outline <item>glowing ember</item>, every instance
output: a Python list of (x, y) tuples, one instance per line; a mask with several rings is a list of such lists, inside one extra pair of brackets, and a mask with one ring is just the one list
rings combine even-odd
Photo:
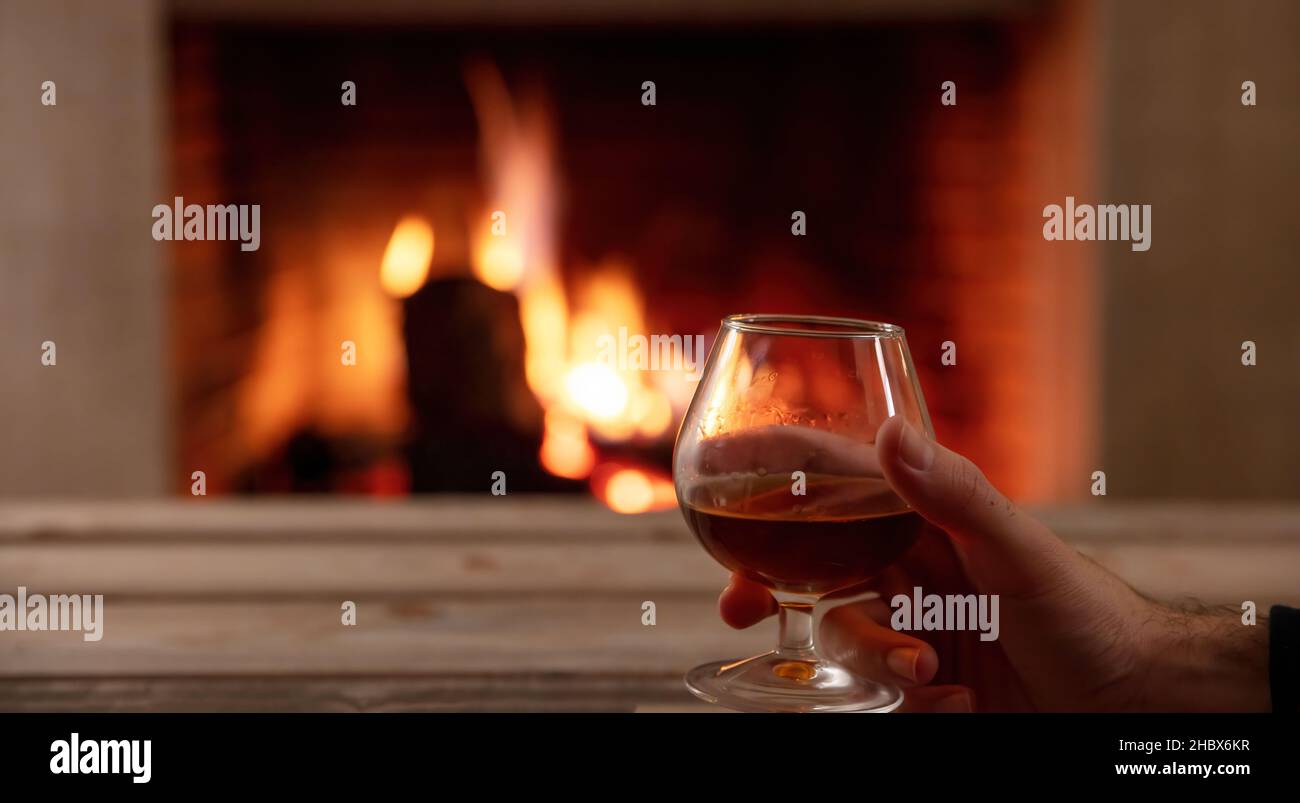
[(434, 232), (432, 227), (425, 219), (418, 216), (410, 215), (399, 220), (382, 258), (380, 280), (385, 291), (395, 298), (405, 298), (416, 292), (426, 281), (434, 249)]
[(654, 488), (650, 480), (644, 473), (631, 469), (627, 469), (618, 472), (610, 479), (606, 487), (606, 500), (612, 509), (621, 513), (636, 513), (648, 510), (654, 502)]
[(675, 491), (672, 483), (666, 474), (630, 467), (612, 468), (606, 477), (598, 476), (604, 472), (599, 469), (593, 479), (593, 488), (604, 503), (614, 511), (625, 514), (634, 514), (668, 508), (675, 504)]

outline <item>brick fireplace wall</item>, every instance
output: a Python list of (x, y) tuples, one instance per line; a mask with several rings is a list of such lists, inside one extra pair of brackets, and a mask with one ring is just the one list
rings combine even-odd
[[(1091, 299), (1085, 258), (1040, 253), (1039, 192), (1042, 181), (1077, 187), (1088, 157), (1086, 135), (1075, 134), (1082, 76), (1058, 45), (1080, 34), (1076, 19), (1052, 16), (839, 28), (727, 30), (320, 29), (279, 26), (181, 25), (174, 30), (174, 184), (187, 197), (263, 203), (265, 231), (261, 253), (241, 254), (227, 243), (183, 243), (174, 250), (181, 460), (208, 468), (213, 485), (226, 488), (250, 461), (264, 458), (303, 420), (331, 429), (401, 435), (401, 372), (383, 367), (401, 345), (384, 342), (393, 312), (376, 294), (379, 257), (396, 218), (410, 210), (432, 215), (448, 193), (471, 205), (478, 179), (477, 128), (460, 78), (463, 61), (473, 54), (493, 53), (512, 82), (544, 86), (554, 105), (564, 200), (560, 237), (566, 273), (615, 257), (631, 264), (654, 332), (711, 333), (724, 313), (757, 309), (871, 317), (899, 322), (914, 332), (912, 344), (940, 437), (975, 458), (1012, 493), (1027, 499), (1067, 497), (1092, 433)], [(337, 371), (338, 341), (361, 330), (380, 365), (364, 376)], [(656, 79), (662, 101), (653, 110), (638, 104), (640, 81)], [(347, 78), (360, 86), (358, 107), (340, 107), (338, 83)], [(809, 236), (792, 237), (789, 214), (796, 208), (808, 213)], [(940, 83), (959, 79), (957, 106), (940, 106)], [(941, 344), (958, 343), (958, 366), (940, 366)], [(1077, 161), (1059, 164), (1063, 142)]]

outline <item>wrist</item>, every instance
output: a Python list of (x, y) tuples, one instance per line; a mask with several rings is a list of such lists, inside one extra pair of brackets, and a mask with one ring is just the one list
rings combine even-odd
[(1266, 712), (1270, 710), (1269, 674), (1269, 629), (1266, 619), (1251, 626), (1243, 623), (1239, 614), (1227, 608), (1221, 612), (1185, 612), (1157, 606), (1144, 629), (1144, 661), (1149, 668), (1142, 709), (1156, 711), (1239, 711)]

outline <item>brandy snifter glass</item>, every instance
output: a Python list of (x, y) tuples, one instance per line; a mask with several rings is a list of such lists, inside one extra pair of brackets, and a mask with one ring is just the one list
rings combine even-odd
[(735, 709), (765, 711), (890, 711), (902, 702), (901, 690), (867, 680), (818, 655), (814, 646), (814, 606), (825, 595), (865, 583), (904, 554), (918, 536), (923, 520), (888, 486), (876, 458), (874, 438), (884, 419), (900, 415), (931, 438), (933, 431), (902, 329), (894, 325), (842, 318), (750, 314), (725, 317), (675, 445), (673, 473), (680, 509), (702, 545), (721, 565), (767, 587), (779, 605), (780, 640), (776, 650), (748, 658), (718, 661), (692, 669), (686, 676), (687, 687), (700, 698)]

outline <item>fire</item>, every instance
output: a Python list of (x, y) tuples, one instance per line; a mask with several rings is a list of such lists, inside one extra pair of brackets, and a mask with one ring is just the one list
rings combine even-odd
[(610, 357), (608, 345), (621, 330), (645, 333), (644, 301), (631, 278), (631, 267), (613, 260), (601, 265), (568, 293), (560, 277), (554, 239), (558, 191), (548, 107), (534, 96), (516, 104), (497, 69), (480, 63), (467, 71), (466, 79), (482, 135), (482, 154), (489, 192), (491, 224), (477, 229), (472, 250), (474, 275), (486, 285), (517, 295), (525, 341), (525, 369), (528, 386), (545, 409), (544, 437), (539, 456), (544, 469), (558, 476), (577, 479), (591, 476), (593, 491), (610, 507), (626, 514), (661, 508), (676, 503), (671, 482), (664, 473), (600, 462), (596, 445), (663, 437), (672, 427), (675, 405), (689, 400), (682, 373), (667, 371), (654, 374)]
[(526, 103), (516, 104), (498, 70), (489, 63), (479, 62), (466, 69), (466, 81), (481, 132), (483, 165), (492, 206), (491, 223), (476, 230), (472, 269), (477, 279), (496, 289), (517, 293), (526, 348), (525, 368), (528, 385), (545, 407), (554, 403), (562, 393), (566, 369), (565, 336), (568, 325), (567, 299), (558, 274), (552, 227), (558, 192), (553, 162), (551, 127), (548, 109), (538, 97), (530, 97)]
[(636, 514), (669, 507), (675, 504), (675, 491), (672, 481), (665, 473), (636, 467), (616, 466), (602, 466), (603, 471), (599, 471), (592, 477), (592, 487), (597, 496), (614, 511), (625, 514)]
[(523, 251), (518, 244), (503, 236), (495, 236), (489, 234), (478, 237), (479, 243), (474, 255), (473, 264), (474, 275), (485, 284), (495, 289), (506, 291), (515, 289), (523, 279), (525, 271), (525, 259)]
[(565, 378), (565, 389), (569, 401), (594, 420), (607, 421), (615, 420), (627, 410), (629, 395), (628, 387), (613, 369), (598, 363), (585, 363), (572, 367)]
[(567, 365), (564, 335), (568, 324), (568, 309), (563, 287), (553, 276), (532, 281), (519, 295), (521, 324), (525, 339), (525, 370), (527, 383), (532, 391), (544, 405), (549, 405), (560, 397)]
[(434, 231), (429, 222), (420, 216), (408, 215), (398, 221), (382, 259), (380, 278), (385, 291), (395, 298), (406, 298), (416, 292), (426, 282), (434, 249)]
[(622, 513), (636, 513), (646, 511), (652, 506), (654, 498), (654, 488), (650, 479), (642, 472), (631, 469), (627, 469), (618, 472), (610, 479), (606, 487), (606, 501), (613, 510)]
[(571, 479), (581, 479), (591, 474), (596, 462), (596, 455), (589, 442), (585, 425), (580, 421), (553, 407), (545, 413), (544, 437), (539, 456), (544, 468), (554, 475)]

